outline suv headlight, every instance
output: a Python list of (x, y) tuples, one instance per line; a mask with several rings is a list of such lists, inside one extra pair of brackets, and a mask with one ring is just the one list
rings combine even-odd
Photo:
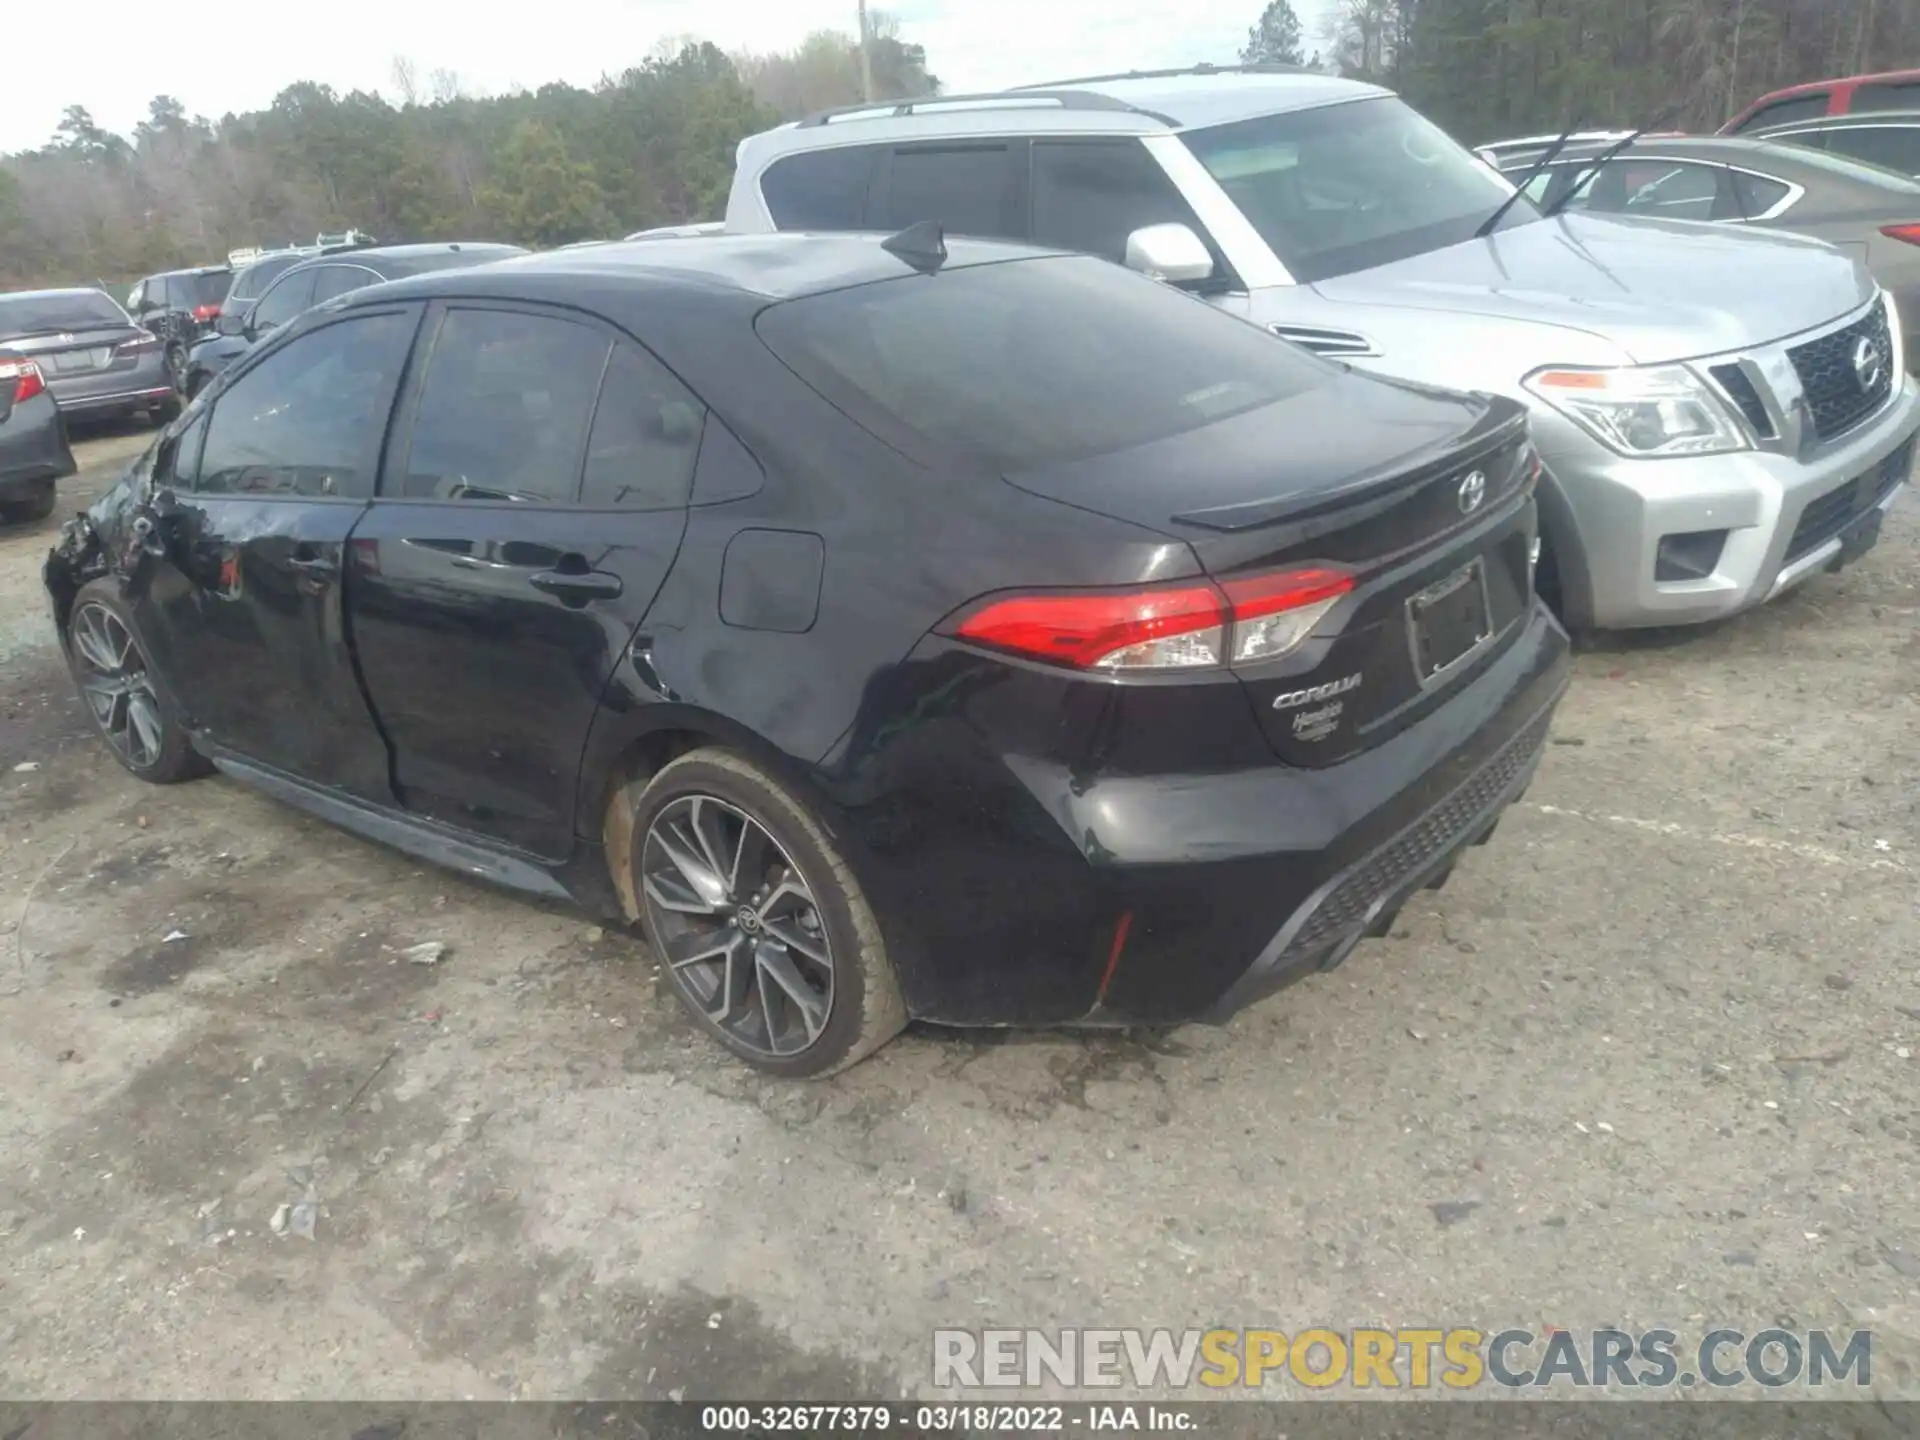
[(1644, 458), (1718, 454), (1750, 448), (1741, 424), (1700, 379), (1682, 365), (1597, 369), (1553, 367), (1534, 372), (1523, 381), (1527, 389), (1579, 424), (1597, 440), (1622, 454)]

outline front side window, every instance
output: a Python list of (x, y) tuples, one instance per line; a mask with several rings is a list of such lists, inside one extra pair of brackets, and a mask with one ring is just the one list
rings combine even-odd
[(415, 413), (401, 494), (414, 498), (571, 502), (578, 495), (587, 430), (612, 343), (599, 330), (557, 317), (504, 310), (454, 309), (447, 313), (436, 338)]
[(1920, 127), (1898, 126), (1862, 126), (1858, 127), (1835, 127), (1827, 133), (1827, 147), (1829, 151), (1905, 175), (1920, 174)]
[(257, 334), (286, 324), (311, 306), (315, 273), (311, 270), (299, 270), (287, 274), (269, 288), (254, 307), (248, 320)]
[(1198, 219), (1161, 166), (1136, 138), (1083, 142), (1035, 140), (1031, 150), (1032, 238), (1040, 244), (1092, 254), (1117, 262), (1124, 262), (1127, 237), (1135, 230), (1160, 223), (1182, 223), (1203, 235)]
[(1815, 94), (1779, 101), (1762, 108), (1736, 126), (1733, 133), (1742, 133), (1766, 127), (1793, 123), (1820, 118), (1827, 113), (1829, 99), (1826, 91)]
[(297, 337), (239, 377), (218, 399), (213, 408), (193, 488), (200, 493), (362, 498), (371, 494), (392, 391), (405, 361), (416, 322), (412, 312), (354, 316)]
[(763, 342), (819, 393), (895, 448), (926, 465), (962, 465), (1009, 473), (1126, 449), (1227, 419), (1327, 383), (1331, 365), (1206, 302), (1090, 257), (1065, 256), (944, 270), (938, 275), (880, 282), (778, 304), (763, 312), (756, 325)]
[[(1390, 263), (1466, 241), (1511, 195), (1510, 183), (1437, 127), (1394, 98), (1380, 98), (1335, 104), (1187, 132), (1184, 141), (1297, 280), (1309, 283)], [(1502, 216), (1501, 229), (1538, 221), (1539, 211), (1522, 196)]]

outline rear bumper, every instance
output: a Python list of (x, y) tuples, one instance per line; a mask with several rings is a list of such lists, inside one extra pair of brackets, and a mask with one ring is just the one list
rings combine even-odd
[(0, 502), (30, 497), (53, 481), (75, 473), (76, 465), (64, 433), (59, 411), (45, 393), (13, 407), (4, 421), (0, 421)]
[(98, 393), (80, 394), (58, 393), (57, 397), (61, 410), (68, 415), (84, 415), (137, 410), (165, 403), (175, 393), (169, 384), (160, 384)]
[(1120, 763), (1145, 727), (1115, 711), (1106, 716), (1107, 773), (1010, 754), (998, 759), (1007, 783), (996, 783), (992, 765), (954, 756), (949, 793), (852, 808), (849, 838), (861, 841), (856, 863), (913, 1012), (922, 1019), (966, 1025), (1036, 1024), (1151, 1025), (1219, 1018), (1299, 976), (1335, 962), (1488, 831), (1530, 778), (1571, 668), (1566, 634), (1536, 601), (1504, 650), (1431, 713), (1372, 748), (1324, 769), (1298, 769), (1241, 749), (1205, 773), (1124, 773)]

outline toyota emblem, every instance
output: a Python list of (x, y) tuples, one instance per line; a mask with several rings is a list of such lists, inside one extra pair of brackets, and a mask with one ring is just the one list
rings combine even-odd
[(1880, 347), (1871, 336), (1861, 336), (1853, 349), (1851, 361), (1862, 391), (1870, 392), (1876, 389), (1884, 374), (1885, 360)]
[(1471, 514), (1479, 508), (1485, 499), (1486, 478), (1483, 472), (1477, 470), (1468, 474), (1460, 483), (1457, 493), (1458, 506), (1462, 514)]

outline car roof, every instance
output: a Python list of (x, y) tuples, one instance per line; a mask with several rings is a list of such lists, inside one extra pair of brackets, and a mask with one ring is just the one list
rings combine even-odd
[(218, 264), (195, 267), (183, 267), (155, 273), (151, 278), (162, 278), (180, 275), (198, 275), (228, 273), (233, 267), (226, 264)]
[(476, 264), (527, 253), (520, 247), (489, 241), (479, 242), (457, 241), (363, 247), (329, 248), (307, 255), (284, 273), (331, 264), (350, 263), (377, 270), (386, 262), (403, 269), (411, 262), (453, 255), (474, 255)]
[[(762, 303), (796, 298), (911, 275), (914, 267), (882, 246), (883, 234), (783, 232), (770, 234), (661, 237), (531, 254), (479, 268), (434, 271), (356, 293), (349, 300), (362, 296), (384, 298), (452, 292), (475, 296), (557, 298), (570, 291), (597, 290), (604, 296), (662, 290), (703, 291)], [(948, 239), (945, 271), (1012, 260), (1065, 254), (1029, 246), (975, 239)]]
[(1826, 115), (1756, 127), (1742, 134), (1761, 137), (1774, 133), (1837, 129), (1877, 125), (1920, 126), (1920, 110), (1910, 109), (1879, 110), (1875, 109)]
[(93, 295), (107, 296), (107, 292), (97, 287), (58, 287), (42, 289), (0, 292), (0, 299), (38, 299)]
[(1171, 71), (1136, 71), (1027, 85), (1006, 90), (966, 94), (946, 94), (839, 107), (748, 137), (740, 146), (738, 161), (747, 170), (792, 152), (904, 138), (1000, 133), (1161, 134), (1392, 94), (1383, 88), (1295, 66), (1200, 67)]
[(1810, 95), (1840, 86), (1855, 86), (1894, 82), (1913, 82), (1920, 79), (1920, 70), (1909, 69), (1856, 75), (1832, 77), (1821, 80), (1805, 82), (1769, 92), (1759, 97), (1742, 112), (1750, 111), (1765, 103), (1781, 99)]

